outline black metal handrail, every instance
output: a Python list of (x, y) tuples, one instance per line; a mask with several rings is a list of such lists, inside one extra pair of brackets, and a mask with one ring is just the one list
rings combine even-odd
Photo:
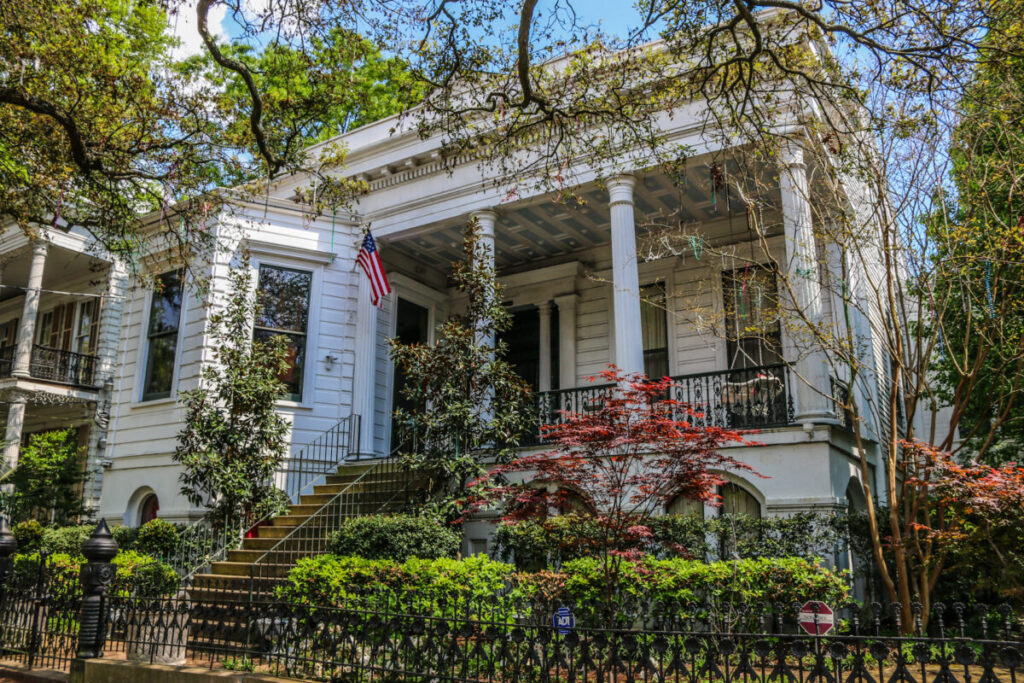
[[(670, 378), (673, 382), (669, 398), (688, 405), (699, 414), (693, 422), (700, 426), (713, 426), (742, 429), (755, 429), (788, 426), (794, 420), (792, 381), (790, 368), (786, 363), (765, 366), (674, 376)], [(564, 413), (583, 413), (598, 408), (615, 385), (603, 384), (536, 393), (537, 427), (521, 442), (525, 446), (537, 445), (541, 440), (538, 435), (540, 425), (562, 423)]]
[(359, 459), (360, 416), (354, 414), (341, 420), (302, 448), (295, 456), (285, 458), (279, 471), (283, 477), (283, 487), (292, 502), (297, 503), (301, 494), (308, 491), (310, 487), (336, 471), (339, 466), (354, 457)]
[(33, 345), (30, 363), (30, 376), (34, 378), (64, 384), (80, 386), (93, 386), (95, 382), (95, 372), (98, 361), (97, 356), (39, 345)]

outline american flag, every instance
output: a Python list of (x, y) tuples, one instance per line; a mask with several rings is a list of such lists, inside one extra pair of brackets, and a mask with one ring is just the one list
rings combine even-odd
[(381, 299), (392, 291), (386, 276), (380, 256), (371, 233), (367, 231), (361, 248), (357, 256), (356, 261), (362, 268), (371, 283), (371, 301), (374, 306), (380, 305)]

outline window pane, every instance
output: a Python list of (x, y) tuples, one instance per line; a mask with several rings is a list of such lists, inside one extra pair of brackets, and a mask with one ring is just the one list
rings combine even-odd
[(259, 287), (262, 309), (256, 321), (256, 326), (305, 333), (307, 326), (311, 280), (312, 273), (271, 266), (261, 266), (259, 274)]
[(301, 400), (302, 382), (304, 369), (305, 335), (279, 333), (271, 330), (258, 329), (254, 331), (254, 339), (265, 342), (276, 336), (283, 336), (286, 340), (286, 360), (289, 366), (284, 372), (278, 375), (278, 379), (286, 385), (289, 398), (296, 401)]
[(177, 335), (172, 333), (150, 338), (147, 359), (147, 370), (143, 396), (144, 400), (169, 397), (173, 376)]
[(728, 360), (730, 369), (740, 369), (781, 363), (781, 341), (775, 273), (769, 268), (757, 266), (725, 272), (723, 276), (723, 299), (725, 318)]
[(182, 296), (182, 286), (180, 274), (176, 272), (170, 272), (159, 276), (159, 286), (152, 294), (148, 332), (148, 352), (146, 358), (146, 371), (142, 399), (146, 400), (169, 397), (173, 378), (177, 337), (180, 320)]
[(180, 320), (182, 290), (180, 275), (176, 272), (170, 272), (159, 277), (160, 286), (153, 294), (149, 324), (149, 335), (155, 335), (173, 331), (177, 331)]
[(669, 374), (667, 317), (665, 289), (663, 283), (658, 283), (641, 287), (640, 294), (641, 329), (644, 360), (644, 373), (651, 378), (661, 378)]

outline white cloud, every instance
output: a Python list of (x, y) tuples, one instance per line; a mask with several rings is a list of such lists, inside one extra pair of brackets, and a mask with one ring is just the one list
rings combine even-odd
[[(195, 0), (190, 0), (178, 9), (178, 13), (168, 18), (171, 31), (180, 41), (179, 46), (172, 51), (173, 58), (179, 60), (202, 52), (204, 48), (197, 26)], [(225, 6), (220, 4), (212, 6), (208, 14), (208, 24), (210, 32), (223, 41), (229, 37), (224, 26), (227, 10)]]

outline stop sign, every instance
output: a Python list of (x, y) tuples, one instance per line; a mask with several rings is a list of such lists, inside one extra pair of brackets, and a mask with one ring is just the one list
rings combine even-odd
[(807, 601), (801, 608), (798, 614), (798, 623), (803, 630), (811, 635), (825, 636), (835, 628), (835, 615), (831, 608), (822, 601)]

